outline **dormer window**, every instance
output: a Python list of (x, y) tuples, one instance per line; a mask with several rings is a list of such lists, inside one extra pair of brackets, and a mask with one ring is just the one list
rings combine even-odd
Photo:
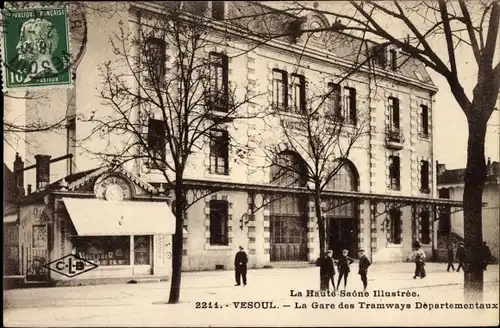
[(211, 12), (212, 14), (212, 18), (215, 20), (224, 20), (225, 16), (225, 2), (223, 1), (212, 1), (212, 8)]
[(389, 52), (390, 56), (390, 60), (391, 70), (396, 71), (398, 67), (397, 58), (398, 51), (395, 49), (391, 49)]

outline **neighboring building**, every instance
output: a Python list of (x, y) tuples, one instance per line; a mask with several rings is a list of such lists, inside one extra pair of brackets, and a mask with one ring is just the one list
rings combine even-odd
[[(483, 239), (489, 245), (494, 261), (498, 261), (499, 257), (499, 235), (498, 231), (500, 224), (500, 162), (492, 161), (488, 157), (487, 166), (487, 175), (483, 193), (483, 202), (487, 204), (482, 208), (482, 223)], [(456, 243), (463, 240), (464, 234), (464, 214), (462, 210), (458, 212), (442, 216), (438, 223), (438, 250), (441, 258), (444, 259), (445, 250), (448, 243), (452, 242)], [(464, 189), (464, 177), (465, 169), (455, 169), (447, 170), (444, 164), (437, 163), (437, 186), (440, 197), (455, 200), (462, 200)]]
[[(23, 198), (19, 206), (19, 241), (20, 261), (19, 270), (28, 281), (45, 282), (55, 285), (69, 285), (109, 281), (120, 282), (149, 279), (167, 280), (171, 277), (172, 236), (175, 232), (175, 220), (168, 203), (169, 199), (149, 184), (124, 170), (105, 167), (76, 173), (49, 184), (50, 168), (50, 156), (38, 156), (36, 167), (37, 182), (36, 191)], [(71, 254), (79, 257), (68, 261)]]
[[(298, 108), (305, 100), (306, 86), (315, 84), (338, 90), (338, 97), (331, 100), (333, 106), (341, 108), (341, 115), (355, 124), (357, 116), (368, 115), (369, 133), (359, 141), (359, 148), (353, 149), (347, 163), (331, 184), (331, 190), (326, 193), (330, 200), (340, 200), (340, 206), (327, 213), (329, 248), (348, 248), (355, 257), (360, 246), (365, 248), (374, 262), (406, 260), (412, 250), (412, 243), (419, 241), (429, 256), (436, 247), (435, 215), (437, 206), (446, 205), (461, 207), (461, 202), (436, 198), (432, 116), (437, 89), (422, 64), (392, 48), (383, 50), (371, 69), (363, 68), (337, 86), (335, 77), (350, 67), (361, 41), (333, 32), (315, 33), (307, 47), (277, 40), (237, 57), (230, 56), (235, 50), (248, 48), (244, 40), (232, 37), (225, 49), (207, 49), (207, 54), (215, 50), (221, 57), (221, 83), (241, 84), (256, 81), (255, 94), (264, 93), (268, 95), (260, 105), (271, 110), (277, 104), (285, 104), (293, 92)], [(251, 166), (265, 166), (265, 162), (258, 153), (246, 158), (246, 165), (234, 160), (236, 155), (227, 150), (228, 135), (253, 142), (264, 126), (250, 123), (235, 129), (227, 128), (204, 149), (193, 154), (187, 176), (188, 198), (199, 192), (217, 190), (189, 208), (185, 223), (183, 270), (202, 270), (233, 267), (234, 251), (241, 245), (248, 249), (251, 268), (290, 262), (314, 262), (319, 255), (317, 223), (310, 199), (296, 188), (270, 184), (272, 169), (250, 170)], [(102, 83), (95, 66), (108, 61), (115, 61), (117, 57), (110, 49), (108, 39), (119, 31), (119, 21), (123, 19), (125, 32), (138, 33), (142, 17), (159, 9), (155, 3), (130, 2), (128, 11), (119, 12), (112, 17), (89, 15), (88, 34), (89, 39), (85, 54), (79, 65), (74, 90), (50, 90), (49, 96), (53, 110), (66, 111), (72, 91), (76, 114), (109, 113), (98, 96)], [(50, 140), (31, 135), (30, 153), (58, 155), (73, 153), (73, 162), (55, 169), (53, 177), (71, 176), (75, 170), (86, 171), (99, 165), (84, 150), (101, 148), (103, 141), (97, 137), (82, 141), (92, 130), (91, 124), (71, 121), (68, 125), (67, 136), (52, 135)], [(217, 10), (217, 18), (272, 10), (255, 2), (234, 2), (208, 3), (208, 10)], [(125, 168), (156, 190), (168, 187), (162, 173), (152, 171), (145, 161)], [(304, 25), (331, 26), (325, 16), (307, 16)], [(264, 201), (277, 194), (287, 197), (263, 207)], [(294, 55), (301, 55), (301, 63), (297, 70)], [(289, 77), (296, 77), (293, 88), (288, 88)], [(377, 44), (366, 43), (367, 48), (377, 49)], [(159, 126), (153, 135), (163, 135)], [(224, 28), (223, 19), (214, 26)], [(37, 183), (36, 192), (45, 193)], [(153, 119), (148, 128), (156, 129)], [(72, 142), (74, 136), (82, 142)], [(264, 207), (254, 213), (253, 208)]]

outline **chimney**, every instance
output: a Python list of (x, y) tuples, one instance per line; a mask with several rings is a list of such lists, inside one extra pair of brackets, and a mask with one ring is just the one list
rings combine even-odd
[(438, 176), (442, 174), (446, 171), (446, 167), (445, 164), (441, 164), (437, 161), (436, 160), (436, 164), (437, 174)]
[(36, 190), (40, 190), (45, 188), (50, 182), (50, 162), (51, 156), (49, 155), (44, 155), (38, 154), (40, 155), (35, 155), (36, 163)]
[(32, 192), (32, 186), (33, 185), (29, 184), (27, 186), (27, 193), (29, 196)]
[(15, 160), (13, 164), (14, 176), (15, 176), (16, 192), (17, 192), (16, 196), (18, 197), (22, 197), (25, 195), (24, 186), (24, 163), (19, 155), (19, 153), (16, 153)]

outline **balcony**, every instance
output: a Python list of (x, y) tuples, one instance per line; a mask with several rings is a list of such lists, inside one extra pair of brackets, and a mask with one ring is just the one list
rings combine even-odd
[(421, 189), (420, 187), (420, 192), (424, 194), (430, 194), (430, 188), (428, 187), (422, 187)]
[(402, 130), (400, 128), (392, 127), (387, 127), (386, 130), (386, 145), (388, 148), (397, 149), (402, 149), (404, 146), (404, 138)]

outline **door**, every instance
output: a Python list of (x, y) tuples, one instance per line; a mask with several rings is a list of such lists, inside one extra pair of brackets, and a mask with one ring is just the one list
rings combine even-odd
[(270, 216), (270, 244), (271, 248), (270, 253), (270, 261), (307, 261), (307, 222), (303, 216)]
[(341, 218), (337, 217), (335, 218), (328, 218), (327, 222), (328, 226), (327, 231), (329, 235), (329, 248), (333, 250), (335, 259), (336, 258), (340, 257), (343, 249), (347, 249), (349, 252), (349, 256), (353, 258), (357, 258), (357, 246), (358, 242), (357, 221), (355, 218)]
[(148, 235), (143, 235), (141, 236), (133, 236), (134, 262), (133, 269), (134, 275), (148, 275), (152, 274), (151, 266), (152, 264), (152, 236)]

